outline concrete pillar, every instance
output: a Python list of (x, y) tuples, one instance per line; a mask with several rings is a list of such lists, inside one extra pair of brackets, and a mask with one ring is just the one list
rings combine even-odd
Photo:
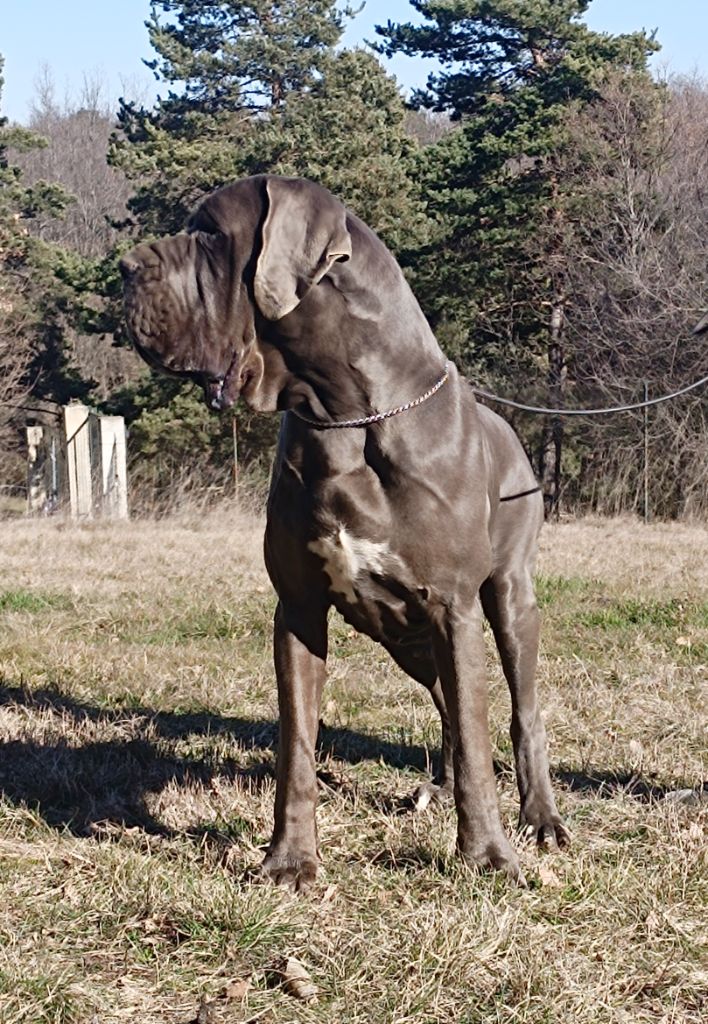
[(93, 514), (90, 430), (89, 421), (90, 412), (88, 408), (78, 403), (64, 407), (64, 425), (65, 429), (70, 511), (72, 518), (92, 518)]
[(26, 427), (28, 451), (28, 513), (33, 514), (53, 514), (65, 504), (68, 498), (66, 491), (66, 472), (63, 433), (53, 424), (38, 425)]
[(102, 514), (111, 518), (128, 518), (126, 443), (125, 423), (122, 416), (98, 416), (100, 452), (102, 505)]
[(32, 514), (39, 514), (43, 512), (47, 501), (45, 464), (46, 458), (46, 450), (44, 442), (44, 429), (41, 425), (27, 426), (28, 462), (28, 485), (27, 490), (28, 512)]

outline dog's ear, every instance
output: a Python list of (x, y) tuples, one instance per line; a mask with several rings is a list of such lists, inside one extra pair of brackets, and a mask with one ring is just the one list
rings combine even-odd
[(325, 276), (335, 261), (347, 261), (352, 254), (351, 237), (346, 226), (346, 211), (343, 205), (325, 190), (309, 182), (293, 179), (267, 178), (268, 211), (262, 230), (262, 245), (255, 272), (254, 292), (257, 305), (265, 318), (273, 321), (278, 320), (294, 309), (308, 291)]

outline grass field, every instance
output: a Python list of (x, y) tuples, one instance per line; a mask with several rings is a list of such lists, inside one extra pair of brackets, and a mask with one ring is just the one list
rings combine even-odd
[[(705, 765), (708, 658), (708, 532), (697, 526), (595, 520), (551, 526), (544, 531), (538, 583), (544, 626), (539, 676), (557, 798), (575, 839), (569, 852), (551, 858), (519, 843), (529, 890), (513, 889), (496, 876), (469, 873), (454, 859), (455, 812), (438, 807), (414, 815), (405, 805), (438, 747), (437, 723), (426, 693), (404, 678), (381, 651), (334, 618), (330, 678), (322, 713), (319, 825), (324, 870), (313, 892), (301, 897), (250, 882), (243, 874), (260, 861), (271, 825), (277, 711), (270, 653), (272, 595), (261, 563), (261, 521), (229, 509), (203, 518), (78, 527), (50, 521), (0, 523), (0, 1019), (3, 1024), (285, 1022), (571, 1024), (644, 1021), (695, 1024), (708, 1016), (708, 983)], [(508, 696), (490, 645), (491, 722), (505, 826), (513, 831), (517, 808), (508, 725)], [(286, 958), (298, 959), (318, 997), (303, 1001), (284, 980)]]

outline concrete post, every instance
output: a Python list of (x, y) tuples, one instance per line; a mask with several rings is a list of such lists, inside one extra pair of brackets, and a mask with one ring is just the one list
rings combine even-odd
[(128, 518), (126, 435), (124, 420), (119, 416), (102, 416), (79, 404), (71, 404), (63, 409), (63, 429), (45, 425), (27, 427), (28, 459), (28, 512), (49, 514), (67, 505), (72, 518), (87, 519), (102, 516), (113, 518)]
[(72, 518), (93, 518), (91, 451), (89, 429), (89, 409), (79, 403), (64, 407), (64, 421), (67, 455), (67, 471), (69, 490), (70, 511)]
[(113, 518), (128, 518), (126, 443), (125, 424), (122, 416), (99, 416), (98, 420), (100, 444), (101, 487), (102, 497), (101, 502), (103, 515)]
[(28, 513), (33, 514), (39, 514), (45, 509), (47, 496), (45, 465), (46, 453), (44, 441), (44, 429), (41, 425), (27, 426), (28, 464), (28, 484), (27, 489)]

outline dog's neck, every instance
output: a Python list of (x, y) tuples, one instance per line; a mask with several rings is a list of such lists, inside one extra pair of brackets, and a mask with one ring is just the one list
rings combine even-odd
[(264, 342), (274, 349), (272, 363), (278, 355), (282, 368), (277, 403), (279, 409), (294, 409), (310, 419), (324, 423), (363, 418), (412, 402), (426, 392), (440, 379), (445, 367), (445, 357), (400, 271), (386, 305), (373, 308), (368, 296), (359, 294), (353, 302), (350, 293), (337, 287), (337, 276), (330, 282), (324, 282), (294, 312), (265, 333)]

